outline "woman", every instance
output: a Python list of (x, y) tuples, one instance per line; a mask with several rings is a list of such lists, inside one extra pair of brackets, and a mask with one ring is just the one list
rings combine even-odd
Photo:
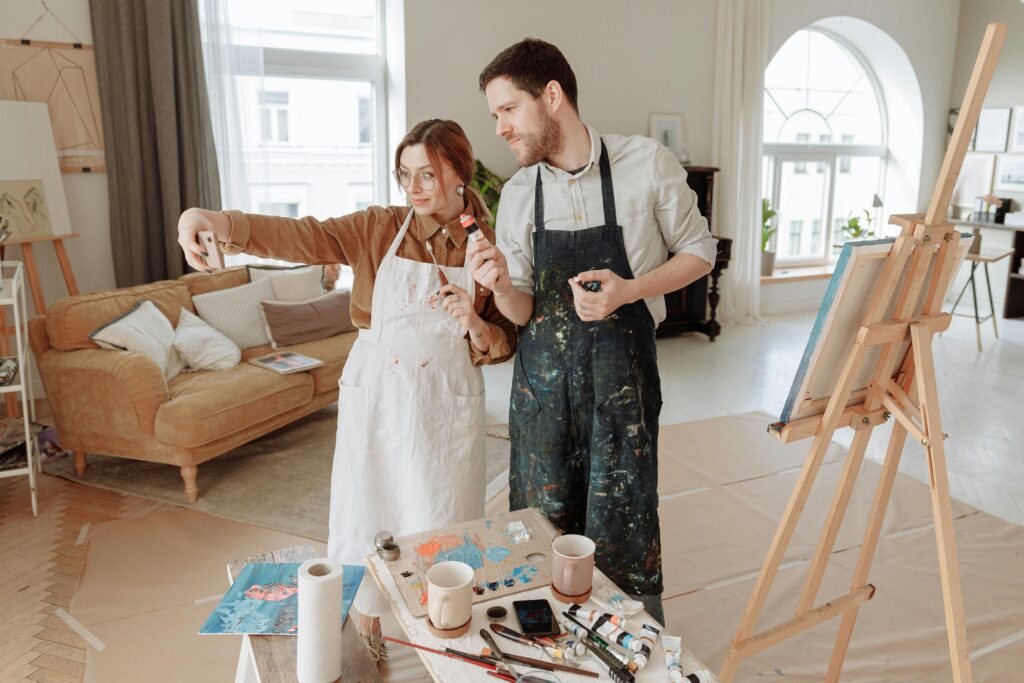
[[(467, 212), (481, 220), (491, 218), (482, 198), (469, 184), (475, 166), (471, 145), (458, 123), (434, 119), (418, 123), (398, 145), (394, 175), (413, 206), (374, 207), (342, 217), (319, 221), (310, 217), (298, 219), (188, 209), (178, 222), (179, 242), (191, 267), (206, 271), (196, 233), (213, 229), (225, 250), (312, 264), (342, 263), (354, 269), (351, 314), (360, 334), (347, 360), (340, 383), (339, 420), (331, 487), (329, 556), (347, 564), (361, 564), (374, 549), (373, 536), (382, 528), (403, 535), (483, 517), (485, 483), (485, 398), (481, 364), (502, 362), (513, 355), (517, 328), (499, 313), (488, 290), (477, 288), (465, 263), (467, 237), (458, 217)], [(445, 287), (427, 249), (429, 244), (449, 283)], [(494, 243), (493, 230), (483, 225), (487, 237)]]

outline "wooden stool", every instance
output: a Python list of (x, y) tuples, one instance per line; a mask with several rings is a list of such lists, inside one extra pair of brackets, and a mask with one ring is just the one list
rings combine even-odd
[[(951, 315), (956, 315), (956, 309), (969, 284), (971, 288), (974, 308), (973, 315), (976, 325), (977, 344), (979, 352), (983, 351), (981, 333), (981, 324), (991, 318), (994, 330), (995, 338), (999, 338), (998, 329), (989, 275), (988, 264), (999, 261), (1012, 255), (1013, 249), (999, 249), (997, 250), (982, 250), (976, 254), (969, 253), (965, 256), (965, 260), (970, 262), (970, 274), (955, 302), (951, 311)], [(978, 307), (978, 299), (976, 290), (975, 273), (979, 264), (983, 265), (990, 306), (990, 314), (980, 318)], [(961, 313), (960, 317), (972, 317)]]

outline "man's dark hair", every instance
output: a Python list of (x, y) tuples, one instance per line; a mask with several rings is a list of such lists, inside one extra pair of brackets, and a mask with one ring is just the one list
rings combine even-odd
[(539, 97), (548, 83), (553, 80), (559, 83), (567, 99), (578, 112), (577, 97), (578, 92), (575, 74), (563, 54), (556, 46), (536, 38), (527, 38), (507, 48), (497, 55), (484, 69), (479, 76), (479, 87), (482, 92), (494, 78), (506, 77), (518, 88), (529, 93), (535, 98)]

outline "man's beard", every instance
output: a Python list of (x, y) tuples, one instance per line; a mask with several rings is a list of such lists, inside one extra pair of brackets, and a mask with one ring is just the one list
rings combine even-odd
[(563, 133), (554, 118), (545, 112), (541, 112), (541, 126), (539, 132), (519, 137), (523, 147), (521, 154), (517, 155), (517, 160), (521, 167), (528, 167), (547, 159), (561, 151), (565, 142)]

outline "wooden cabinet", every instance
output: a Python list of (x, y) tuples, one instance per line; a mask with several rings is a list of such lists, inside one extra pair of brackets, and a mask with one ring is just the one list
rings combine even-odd
[[(658, 336), (665, 336), (694, 331), (705, 333), (712, 343), (720, 333), (721, 327), (716, 318), (718, 302), (720, 298), (718, 281), (722, 271), (727, 268), (731, 255), (731, 240), (715, 236), (719, 240), (716, 262), (711, 273), (684, 288), (665, 295), (667, 316), (658, 329)], [(718, 168), (709, 167), (687, 166), (687, 182), (696, 194), (698, 208), (707, 219), (713, 235), (716, 227), (712, 216), (714, 181)]]
[(1004, 318), (1017, 318), (1024, 317), (1024, 269), (1021, 265), (1024, 260), (1024, 230), (1019, 229), (1014, 232), (1013, 252), (1010, 264), (1004, 307)]

